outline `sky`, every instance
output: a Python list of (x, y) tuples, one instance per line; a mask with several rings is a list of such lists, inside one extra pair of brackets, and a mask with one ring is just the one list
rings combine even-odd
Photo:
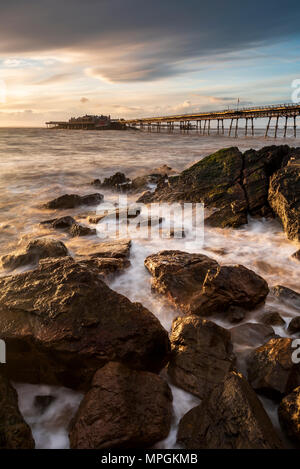
[(300, 5), (299, 1), (199, 0), (85, 0), (11, 0), (0, 5), (0, 126), (43, 126), (46, 120), (61, 120), (85, 114), (109, 114), (114, 118), (126, 118), (202, 111), (235, 107), (239, 98), (241, 107), (291, 102), (292, 82), (300, 78)]

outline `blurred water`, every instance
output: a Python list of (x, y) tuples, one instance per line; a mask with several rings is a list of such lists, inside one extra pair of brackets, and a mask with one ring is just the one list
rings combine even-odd
[[(117, 171), (122, 171), (132, 178), (164, 164), (180, 170), (218, 149), (231, 146), (238, 146), (240, 150), (287, 143), (292, 146), (300, 146), (300, 139), (263, 139), (264, 130), (258, 130), (255, 138), (231, 138), (220, 136), (201, 136), (192, 131), (184, 134), (174, 134), (130, 131), (126, 132), (58, 131), (39, 129), (0, 129), (0, 256), (22, 246), (30, 239), (40, 236), (50, 236), (62, 239), (73, 255), (93, 249), (100, 240), (96, 237), (70, 239), (67, 234), (55, 232), (39, 225), (39, 221), (56, 216), (55, 212), (41, 209), (42, 203), (65, 193), (76, 193), (85, 194), (98, 191), (89, 184), (93, 179), (106, 177)], [(144, 267), (145, 256), (163, 249), (179, 249), (191, 252), (201, 252), (214, 258), (221, 264), (242, 264), (254, 270), (265, 278), (271, 286), (279, 283), (299, 291), (299, 264), (289, 256), (297, 249), (295, 244), (287, 240), (278, 222), (271, 220), (249, 220), (249, 224), (237, 230), (205, 228), (204, 244), (183, 239), (156, 240), (150, 241), (134, 240), (131, 252), (131, 268), (111, 282), (111, 287), (135, 301), (140, 301), (158, 317), (166, 329), (170, 330), (173, 319), (178, 313), (160, 297), (151, 292), (150, 277)], [(66, 426), (77, 407), (81, 396), (73, 391), (48, 387), (17, 384), (21, 410), (32, 428), (39, 448), (68, 447)], [(157, 446), (173, 448), (176, 443), (176, 429), (179, 418), (190, 408), (197, 404), (198, 400), (187, 393), (173, 386), (174, 404), (174, 423), (169, 438)], [(34, 405), (34, 394), (55, 394), (56, 398), (45, 414), (39, 415)], [(277, 309), (288, 324), (297, 311), (268, 297), (267, 305)], [(57, 213), (67, 213), (73, 216), (82, 216), (83, 222), (91, 208), (81, 208)], [(250, 313), (246, 320), (255, 322), (261, 310)], [(114, 201), (117, 195), (105, 191), (105, 200)], [(216, 317), (217, 322), (225, 327), (230, 327), (226, 321)], [(286, 329), (276, 328), (277, 334), (286, 335)], [(274, 415), (274, 405), (269, 412)]]

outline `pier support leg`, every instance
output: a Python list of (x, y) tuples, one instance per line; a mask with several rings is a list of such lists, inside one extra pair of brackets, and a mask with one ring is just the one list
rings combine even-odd
[(245, 123), (245, 136), (247, 136), (248, 132), (248, 118), (246, 118)]
[(219, 135), (220, 126), (220, 122), (218, 118), (217, 125), (217, 134)]
[(222, 133), (224, 136), (224, 121), (222, 118)]
[(208, 120), (208, 135), (210, 135), (210, 120)]
[(294, 116), (294, 136), (296, 139), (296, 131), (297, 133), (296, 126), (296, 116)]
[(204, 122), (203, 133), (204, 136), (206, 128), (207, 123), (206, 119)]
[(230, 137), (231, 136), (231, 132), (233, 123), (233, 119), (231, 119), (229, 130), (228, 136)]
[(269, 118), (265, 134), (265, 138), (267, 138), (270, 125), (272, 117), (269, 117)]
[(253, 137), (254, 135), (254, 121), (253, 116), (251, 120), (252, 135)]
[(236, 121), (235, 134), (235, 139), (238, 135), (238, 120), (239, 120), (237, 117)]
[(286, 116), (285, 119), (284, 134), (284, 138), (286, 138), (287, 130), (288, 116)]
[(274, 138), (278, 138), (277, 137), (278, 128), (279, 116), (277, 116), (276, 121), (275, 127)]

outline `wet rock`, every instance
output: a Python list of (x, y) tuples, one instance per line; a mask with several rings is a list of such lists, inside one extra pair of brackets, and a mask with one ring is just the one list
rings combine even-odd
[(166, 382), (160, 377), (152, 373), (141, 371), (134, 371), (119, 363), (110, 362), (94, 374), (91, 388), (84, 397), (77, 413), (71, 423), (70, 434), (70, 444), (72, 449), (136, 448), (140, 447), (146, 448), (167, 437), (170, 429), (172, 412), (172, 394)]
[(293, 363), (292, 355), (294, 351), (292, 344), (292, 339), (286, 338), (273, 338), (263, 345), (253, 351), (248, 358), (248, 379), (253, 388), (266, 394), (272, 396), (284, 395), (290, 392), (296, 387), (300, 385), (300, 364)]
[(43, 207), (47, 209), (70, 209), (75, 208), (82, 205), (97, 205), (103, 201), (103, 195), (99, 193), (93, 193), (95, 194), (90, 194), (83, 196), (76, 194), (66, 194), (50, 201), (46, 203)]
[(213, 209), (213, 213), (208, 214), (206, 222), (212, 226), (227, 227), (237, 227), (247, 223), (247, 214), (263, 216), (272, 215), (268, 201), (269, 180), (273, 173), (286, 164), (291, 155), (291, 149), (287, 146), (270, 146), (257, 151), (251, 149), (243, 154), (235, 147), (226, 148), (204, 158), (177, 176), (169, 177), (168, 181), (158, 186), (154, 193), (144, 195), (138, 200), (143, 203), (146, 199), (148, 203), (157, 201), (176, 202), (203, 202), (206, 208)]
[(127, 178), (124, 173), (118, 172), (113, 175), (109, 177), (104, 179), (102, 186), (104, 188), (108, 188), (120, 191), (127, 190), (131, 188), (131, 183), (130, 179)]
[(269, 194), (268, 199), (270, 205), (275, 213), (279, 218), (287, 235), (288, 239), (293, 240), (300, 241), (300, 173), (299, 169), (300, 159), (298, 165), (288, 165), (276, 172), (272, 177), (270, 181)]
[(94, 180), (91, 182), (91, 185), (95, 186), (93, 187), (101, 188), (102, 184), (100, 179), (98, 178)]
[(76, 389), (86, 389), (94, 372), (110, 360), (117, 360), (123, 362), (134, 368), (157, 372), (166, 364), (170, 347), (168, 335), (154, 315), (139, 303), (132, 303), (125, 297), (111, 290), (101, 279), (96, 271), (70, 258), (40, 261), (39, 267), (35, 270), (13, 276), (0, 278), (0, 338), (5, 340), (7, 347), (7, 356), (6, 371), (11, 378), (19, 382), (56, 384)]
[(256, 347), (264, 343), (275, 336), (274, 331), (272, 327), (267, 325), (254, 323), (245, 323), (238, 326), (234, 327), (230, 329), (232, 341), (235, 345), (240, 345), (250, 347)]
[(231, 372), (226, 377), (224, 381), (216, 386), (199, 405), (188, 412), (181, 420), (179, 426), (177, 440), (179, 444), (188, 449), (282, 449), (283, 445), (276, 433), (269, 418), (255, 393), (241, 374)]
[(286, 433), (288, 437), (295, 441), (295, 442), (300, 443), (300, 387), (297, 387), (293, 392), (284, 397), (279, 406), (278, 411), (278, 415), (280, 423), (282, 427)]
[(264, 279), (243, 266), (221, 266), (214, 260), (202, 254), (191, 254), (179, 251), (162, 251), (146, 257), (145, 266), (153, 276), (152, 285), (153, 289), (166, 296), (168, 300), (177, 306), (184, 312), (205, 316), (221, 312), (225, 312), (231, 307), (240, 307), (250, 311), (265, 299), (268, 293), (268, 286)]
[(299, 333), (300, 331), (300, 316), (296, 317), (294, 317), (290, 322), (288, 328), (288, 332), (291, 334)]
[(39, 238), (29, 242), (23, 252), (16, 253), (4, 256), (2, 256), (1, 260), (3, 268), (12, 270), (25, 265), (32, 264), (37, 264), (40, 259), (51, 258), (56, 258), (60, 257), (69, 256), (69, 252), (64, 243), (58, 240), (51, 239), (47, 238)]
[(300, 261), (300, 248), (299, 250), (295, 252), (292, 256), (292, 258), (293, 258)]
[(90, 236), (95, 235), (96, 235), (96, 229), (92, 229), (86, 226), (82, 225), (78, 223), (74, 223), (70, 228), (69, 232), (72, 237)]
[(235, 361), (235, 357), (231, 349), (233, 349), (230, 338), (230, 332), (210, 321), (194, 316), (180, 317), (174, 320), (170, 339), (171, 341), (171, 355), (169, 363), (168, 372), (174, 384), (195, 395), (202, 398), (214, 388), (214, 386), (223, 380), (228, 371), (233, 369)]
[(283, 326), (285, 325), (285, 321), (284, 320), (278, 312), (274, 311), (266, 311), (261, 315), (260, 320), (263, 324), (270, 326)]
[(120, 273), (130, 266), (131, 264), (129, 260), (125, 258), (108, 258), (94, 257), (96, 258), (91, 258), (80, 260), (80, 263), (85, 265), (93, 269), (104, 277), (110, 277), (116, 274)]
[(246, 311), (242, 308), (235, 306), (231, 306), (228, 310), (227, 318), (230, 323), (238, 323), (242, 321), (245, 317), (246, 315)]
[(44, 414), (45, 412), (49, 407), (56, 399), (56, 397), (52, 395), (38, 395), (34, 397), (34, 406), (38, 411), (40, 415)]
[(69, 229), (72, 225), (76, 223), (75, 219), (73, 217), (69, 216), (63, 216), (65, 217), (61, 217), (48, 220), (45, 220), (40, 223), (42, 225), (51, 225), (53, 228), (58, 229)]
[(212, 259), (202, 254), (191, 254), (180, 251), (173, 251), (164, 251), (148, 256), (145, 260), (145, 265), (148, 270), (153, 276), (152, 283), (152, 288), (162, 294), (166, 295), (167, 299), (177, 306), (186, 313), (190, 313), (193, 310), (194, 298), (200, 294), (202, 286), (208, 271), (213, 269), (217, 270), (218, 263)]
[(279, 285), (270, 288), (270, 294), (274, 297), (279, 299), (279, 300), (292, 307), (300, 310), (300, 293), (297, 292), (289, 288)]
[(7, 379), (1, 372), (0, 375), (0, 449), (34, 449), (35, 445), (30, 428), (24, 420), (18, 408), (18, 397), (16, 392)]
[(108, 241), (97, 244), (97, 248), (95, 252), (89, 253), (89, 257), (93, 259), (98, 258), (128, 258), (130, 253), (131, 244), (131, 240), (125, 239), (124, 240)]
[(152, 202), (153, 202), (153, 192), (149, 191), (151, 190), (147, 190), (143, 192), (137, 200), (137, 203), (141, 203), (148, 204)]

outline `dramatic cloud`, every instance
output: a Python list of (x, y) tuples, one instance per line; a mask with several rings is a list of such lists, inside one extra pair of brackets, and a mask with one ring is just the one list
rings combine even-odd
[(0, 54), (9, 55), (48, 53), (52, 51), (60, 51), (76, 60), (86, 64), (87, 73), (91, 76), (111, 82), (126, 82), (149, 81), (186, 72), (185, 62), (192, 59), (224, 54), (279, 41), (285, 37), (299, 34), (299, 23), (300, 3), (295, 1), (266, 0), (258, 4), (252, 0), (203, 1), (199, 0), (153, 0), (149, 3), (138, 0), (67, 0), (63, 2), (56, 0), (11, 0), (1, 5), (0, 28)]

